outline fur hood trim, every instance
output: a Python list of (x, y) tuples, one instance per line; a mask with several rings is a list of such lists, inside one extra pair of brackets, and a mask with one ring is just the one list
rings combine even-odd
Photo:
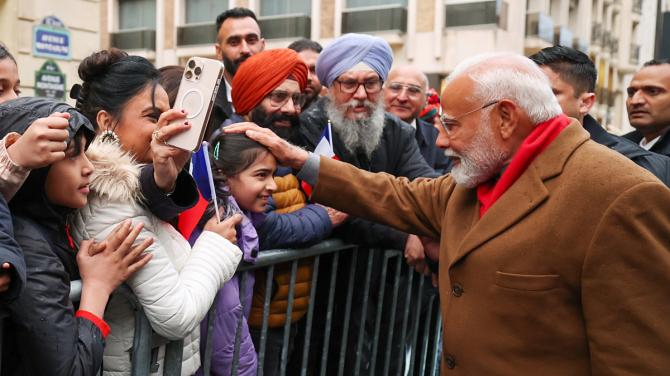
[(91, 144), (86, 153), (87, 156), (94, 166), (96, 170), (92, 173), (90, 188), (92, 194), (114, 201), (119, 201), (124, 202), (131, 201), (142, 202), (143, 198), (140, 187), (140, 172), (143, 165), (136, 162), (132, 155), (122, 149), (117, 143), (103, 142), (97, 137), (96, 140)]

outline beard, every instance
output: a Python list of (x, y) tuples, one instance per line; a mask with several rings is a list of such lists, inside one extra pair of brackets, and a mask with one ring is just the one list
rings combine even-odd
[(459, 163), (452, 168), (451, 175), (455, 182), (468, 188), (473, 188), (491, 179), (501, 170), (505, 163), (510, 158), (510, 153), (502, 148), (495, 139), (492, 129), (488, 126), (489, 120), (489, 114), (482, 114), (481, 122), (471, 144), (460, 153), (454, 151), (449, 148), (445, 150), (446, 157), (459, 157)]
[[(251, 121), (264, 128), (267, 128), (271, 130), (281, 138), (295, 144), (299, 135), (299, 126), (300, 124), (298, 115), (287, 115), (279, 113), (269, 114), (265, 113), (260, 106), (253, 109), (250, 113)], [(274, 124), (279, 121), (286, 121), (290, 123), (290, 127), (276, 126)]]
[[(379, 144), (383, 131), (385, 110), (383, 104), (383, 97), (382, 95), (376, 103), (366, 100), (361, 101), (354, 99), (339, 105), (335, 103), (335, 98), (329, 93), (329, 101), (327, 102), (326, 111), (333, 128), (341, 138), (345, 146), (350, 152), (355, 153), (361, 150), (369, 159)], [(346, 117), (347, 110), (360, 105), (364, 105), (368, 110), (368, 115), (357, 116), (357, 119), (353, 120)]]
[(230, 74), (231, 77), (234, 77), (241, 64), (247, 59), (252, 56), (250, 55), (244, 55), (235, 60), (228, 59), (228, 58), (224, 56), (223, 59), (224, 66), (226, 71)]

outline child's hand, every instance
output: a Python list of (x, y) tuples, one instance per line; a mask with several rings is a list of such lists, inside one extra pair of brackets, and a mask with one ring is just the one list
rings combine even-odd
[(67, 140), (69, 135), (67, 129), (69, 125), (68, 120), (71, 114), (56, 112), (46, 118), (41, 118), (34, 121), (28, 128), (23, 135), (20, 136), (16, 142), (7, 148), (9, 156), (13, 162), (22, 167), (29, 169), (34, 169), (43, 167), (65, 158), (65, 151), (67, 147)]
[(204, 230), (214, 232), (225, 238), (231, 242), (231, 243), (236, 244), (237, 240), (236, 235), (236, 226), (242, 221), (243, 217), (241, 214), (237, 213), (221, 222), (217, 224), (217, 219), (214, 215), (205, 225)]
[(11, 275), (10, 270), (12, 266), (8, 262), (4, 262), (1, 266), (0, 273), (0, 293), (4, 293), (4, 292), (8, 291), (11, 283)]
[(324, 206), (322, 205), (326, 210), (329, 217), (331, 221), (331, 224), (333, 228), (337, 227), (344, 223), (349, 217), (349, 215), (348, 214), (337, 210), (330, 207)]
[[(105, 292), (108, 296), (123, 282), (148, 262), (152, 255), (141, 253), (153, 243), (153, 238), (146, 239), (140, 244), (132, 246), (143, 227), (142, 223), (132, 228), (130, 221), (123, 221), (104, 242), (104, 246), (96, 245), (87, 240), (82, 242), (77, 257), (77, 261), (82, 281), (85, 286), (94, 286), (95, 290)], [(89, 250), (91, 247), (96, 248), (105, 247), (102, 251), (91, 257)]]

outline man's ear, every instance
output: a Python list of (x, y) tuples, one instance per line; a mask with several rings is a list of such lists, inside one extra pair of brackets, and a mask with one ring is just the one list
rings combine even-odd
[(519, 123), (519, 108), (514, 102), (504, 99), (499, 101), (497, 105), (499, 115), (501, 119), (501, 123), (499, 129), (500, 135), (502, 139), (506, 141), (510, 139), (514, 134), (516, 130)]
[(216, 53), (217, 60), (222, 61), (223, 59), (222, 50), (219, 44), (217, 43), (214, 44), (215, 49), (215, 53)]
[(578, 99), (579, 99), (579, 112), (582, 117), (589, 113), (591, 109), (594, 105), (596, 101), (596, 95), (593, 93), (585, 92), (580, 95)]
[(104, 132), (106, 130), (111, 130), (113, 127), (113, 119), (111, 115), (106, 111), (105, 110), (101, 110), (97, 113), (96, 117), (96, 121), (100, 130)]

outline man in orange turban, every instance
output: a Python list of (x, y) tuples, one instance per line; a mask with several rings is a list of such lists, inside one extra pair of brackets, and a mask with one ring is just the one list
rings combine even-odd
[(269, 128), (287, 140), (295, 140), (299, 124), (299, 116), (306, 97), (303, 93), (306, 87), (308, 71), (303, 61), (295, 51), (285, 48), (263, 51), (254, 55), (246, 60), (239, 68), (232, 82), (232, 102), (238, 116), (233, 122), (242, 121), (251, 121), (261, 126)]

